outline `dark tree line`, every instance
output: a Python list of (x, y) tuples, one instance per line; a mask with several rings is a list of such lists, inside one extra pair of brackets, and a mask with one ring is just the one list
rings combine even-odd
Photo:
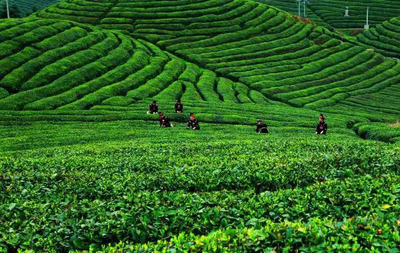
[[(11, 4), (13, 5), (9, 5), (9, 9), (10, 17), (13, 18), (20, 18), (21, 16), (20, 10), (16, 4)], [(3, 18), (7, 18), (7, 9), (5, 1), (2, 5), (0, 12), (0, 17)]]
[[(10, 18), (19, 18), (23, 17), (23, 13), (22, 15), (17, 5), (15, 4), (11, 4), (13, 5), (9, 5)], [(0, 10), (0, 18), (7, 18), (7, 9), (5, 1), (4, 3), (2, 3)], [(35, 6), (33, 6), (31, 11), (30, 11), (24, 16), (28, 16), (32, 14), (33, 13), (38, 11), (38, 8)]]
[(37, 6), (33, 6), (31, 12), (30, 10), (27, 14), (26, 12), (26, 16), (28, 16), (38, 11), (39, 10)]

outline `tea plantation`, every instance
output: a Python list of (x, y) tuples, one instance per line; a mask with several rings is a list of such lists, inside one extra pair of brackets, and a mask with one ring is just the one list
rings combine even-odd
[(315, 136), (305, 127), (271, 127), (271, 135), (266, 137), (255, 134), (253, 126), (202, 124), (203, 130), (196, 132), (185, 130), (184, 124), (177, 123), (172, 129), (158, 129), (155, 123), (140, 121), (47, 123), (41, 122), (29, 123), (25, 120), (25, 125), (2, 125), (1, 188), (1, 245), (4, 250), (22, 249), (66, 251), (88, 249), (112, 251), (130, 250), (142, 252), (164, 250), (243, 251), (330, 250), (372, 249), (376, 251), (396, 248), (399, 242), (399, 185), (400, 147), (360, 140), (351, 130), (335, 130), (327, 137)]
[[(49, 7), (26, 18), (0, 21), (0, 252), (332, 252), (400, 252), (400, 66), (397, 57), (397, 27), (399, 5), (394, 1), (368, 1), (372, 11), (379, 6), (386, 14), (384, 19), (371, 14), (373, 28), (349, 40), (326, 27), (355, 27), (363, 21), (355, 12), (347, 22), (338, 14), (344, 4), (365, 9), (365, 4), (360, 1), (316, 1), (307, 5), (314, 22), (297, 17), (278, 8), (295, 13), (295, 3), (287, 1), (215, 0), (68, 0)], [(169, 117), (174, 127), (159, 128), (159, 115), (145, 113), (153, 99), (158, 101), (160, 111)], [(327, 136), (314, 135), (320, 113), (325, 115), (329, 127)], [(194, 131), (186, 127), (190, 111), (200, 120), (201, 131)], [(258, 134), (254, 129), (258, 118), (268, 123), (270, 134)], [(185, 107), (182, 114), (175, 113), (174, 105), (180, 98)]]
[[(342, 28), (363, 28), (366, 22), (366, 11), (369, 6), (369, 24), (373, 26), (377, 25), (391, 18), (400, 16), (400, 2), (396, 1), (372, 0), (365, 1), (359, 0), (324, 0), (312, 1), (310, 0), (306, 5), (306, 17), (311, 19), (316, 23), (327, 27)], [(298, 5), (296, 1), (286, 0), (258, 0), (261, 2), (272, 5), (296, 15), (298, 14)], [(345, 18), (345, 12), (347, 6), (349, 10), (349, 16)], [(302, 2), (301, 7), (301, 15), (304, 16), (303, 13), (304, 10)]]
[(375, 28), (368, 30), (357, 36), (357, 40), (364, 45), (368, 47), (373, 48), (378, 52), (389, 57), (400, 58), (399, 40), (400, 22), (400, 18), (394, 18), (377, 25)]
[[(50, 5), (61, 1), (59, 0), (8, 0), (10, 6), (15, 5), (18, 9), (20, 12), (21, 17), (25, 17), (25, 16), (30, 14), (34, 9), (39, 10), (44, 8)], [(0, 0), (0, 6), (2, 6), (5, 4), (5, 0)]]
[(135, 38), (140, 38), (153, 43), (165, 50), (186, 60), (197, 64), (203, 68), (215, 71), (219, 75), (244, 84), (271, 99), (285, 102), (293, 106), (315, 109), (333, 106), (351, 97), (378, 92), (390, 86), (398, 85), (400, 78), (399, 65), (397, 60), (386, 58), (365, 47), (354, 44), (329, 31), (304, 20), (300, 21), (291, 15), (261, 3), (238, 0), (214, 1), (126, 1), (97, 3), (99, 2), (79, 1), (65, 2), (37, 13), (37, 17), (66, 19), (93, 24), (106, 29), (118, 29)]

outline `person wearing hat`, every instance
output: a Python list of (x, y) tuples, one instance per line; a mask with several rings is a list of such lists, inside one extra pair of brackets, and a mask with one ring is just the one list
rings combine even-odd
[(152, 104), (149, 105), (149, 109), (148, 113), (153, 114), (159, 113), (158, 112), (158, 104), (156, 100), (154, 100)]
[(161, 112), (159, 113), (160, 119), (160, 127), (172, 127), (172, 125), (167, 117), (168, 116), (163, 115), (163, 113)]
[(187, 125), (187, 128), (190, 129), (196, 130), (200, 130), (199, 122), (198, 121), (195, 117), (194, 113), (190, 113), (190, 119)]
[(327, 133), (328, 126), (326, 122), (323, 120), (325, 119), (323, 114), (320, 114), (319, 120), (319, 124), (318, 122), (316, 129), (316, 134), (319, 135), (326, 135)]
[(260, 118), (257, 122), (256, 128), (256, 132), (259, 133), (269, 133), (267, 124), (265, 124)]
[(179, 114), (183, 113), (183, 105), (180, 99), (178, 99), (177, 103), (175, 105), (175, 112)]

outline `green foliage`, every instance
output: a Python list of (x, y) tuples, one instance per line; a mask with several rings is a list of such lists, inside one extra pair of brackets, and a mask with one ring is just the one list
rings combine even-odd
[(215, 73), (211, 71), (205, 70), (200, 77), (198, 81), (197, 86), (206, 101), (215, 102), (219, 102), (220, 100), (219, 94), (217, 92), (217, 88), (216, 90), (218, 79), (217, 81), (217, 77)]
[(220, 78), (217, 85), (217, 90), (219, 94), (222, 94), (224, 102), (239, 102), (237, 97), (236, 96), (237, 94), (235, 90), (234, 89), (234, 83), (228, 79), (224, 78)]
[(112, 97), (103, 101), (102, 104), (106, 105), (117, 106), (125, 106), (129, 105), (135, 101), (131, 98), (124, 96), (115, 96), (113, 97)]
[[(323, 0), (315, 2), (308, 2), (306, 6), (306, 17), (321, 26), (329, 28), (347, 28), (362, 29), (365, 23), (366, 8), (370, 6), (369, 19), (369, 25), (374, 26), (384, 21), (394, 17), (400, 16), (400, 4), (395, 1), (371, 0), (370, 1), (352, 0)], [(260, 0), (258, 1), (270, 5), (275, 6), (297, 16), (299, 11), (297, 4), (290, 0)], [(346, 6), (349, 7), (349, 17), (344, 17)], [(300, 16), (304, 16), (303, 12), (304, 10), (302, 4)]]
[(137, 100), (153, 96), (161, 91), (171, 84), (184, 70), (185, 66), (183, 62), (178, 59), (173, 59), (167, 63), (163, 68), (152, 71), (156, 72), (161, 70), (161, 73), (141, 86), (136, 89), (132, 90), (127, 93), (127, 96)]
[(400, 49), (399, 45), (400, 41), (400, 37), (397, 32), (400, 31), (400, 23), (397, 18), (393, 18), (392, 20), (386, 21), (372, 29), (365, 31), (361, 34), (357, 36), (357, 41), (369, 48), (372, 47), (378, 52), (386, 56), (399, 58), (400, 54)]
[[(154, 57), (151, 62), (151, 64), (146, 66), (140, 65), (141, 69), (127, 77), (127, 78), (119, 82), (103, 87), (98, 90), (94, 92), (89, 94), (81, 99), (74, 102), (70, 104), (60, 107), (60, 109), (84, 109), (89, 108), (97, 104), (106, 99), (110, 98), (114, 96), (119, 96), (126, 95), (127, 92), (136, 88), (138, 88), (146, 82), (146, 80), (154, 78), (157, 74), (157, 70), (161, 68), (165, 62), (165, 59), (157, 57)], [(145, 58), (141, 60), (147, 61), (149, 60)], [(141, 62), (146, 64), (148, 62)]]
[(289, 252), (297, 250), (302, 251), (384, 251), (396, 251), (399, 241), (397, 231), (399, 227), (399, 221), (391, 215), (382, 215), (378, 217), (361, 218), (345, 220), (340, 222), (327, 219), (315, 218), (306, 223), (302, 222), (291, 222), (287, 221), (280, 223), (269, 222), (265, 227), (258, 229), (251, 228), (220, 230), (211, 233), (206, 236), (201, 236), (193, 234), (182, 233), (168, 241), (164, 240), (156, 243), (152, 243), (137, 245), (130, 245), (123, 242), (113, 246), (104, 247), (101, 249), (108, 252), (125, 251), (133, 251), (144, 252), (148, 251), (163, 252), (172, 250), (181, 251), (194, 251), (223, 252), (227, 250), (248, 251), (276, 251)]
[(158, 95), (154, 97), (154, 99), (161, 102), (162, 103), (171, 103), (172, 101), (176, 101), (181, 98), (184, 92), (184, 82), (180, 81), (175, 81), (165, 89), (158, 94)]
[(365, 139), (370, 139), (382, 141), (392, 143), (400, 141), (400, 128), (398, 123), (391, 124), (385, 123), (359, 123), (354, 126), (354, 130), (356, 131), (359, 136)]
[[(159, 129), (157, 123), (135, 121), (60, 123), (35, 123), (25, 120), (25, 125), (10, 126), (11, 120), (0, 129), (10, 128), (9, 132), (1, 131), (1, 149), (5, 151), (27, 149), (3, 154), (0, 158), (1, 183), (5, 190), (1, 192), (1, 215), (0, 245), (4, 248), (56, 251), (69, 250), (87, 250), (121, 242), (140, 248), (147, 246), (158, 251), (167, 244), (182, 250), (193, 241), (206, 240), (195, 247), (208, 247), (205, 242), (217, 237), (223, 243), (224, 233), (230, 233), (230, 241), (240, 237), (241, 243), (230, 246), (237, 250), (243, 247), (253, 248), (254, 237), (240, 236), (241, 231), (261, 230), (270, 235), (258, 238), (255, 247), (270, 247), (276, 250), (333, 247), (347, 247), (354, 239), (348, 239), (347, 233), (351, 233), (353, 238), (370, 238), (371, 243), (380, 242), (391, 248), (399, 241), (391, 227), (397, 228), (399, 171), (399, 150), (388, 145), (362, 141), (349, 131), (324, 137), (313, 136), (307, 128), (271, 127), (275, 134), (271, 136), (256, 135), (253, 126), (202, 124), (201, 132), (185, 131), (185, 123), (176, 123), (173, 129)], [(370, 249), (373, 244), (362, 244), (361, 248)], [(325, 238), (336, 238), (335, 245), (328, 244), (331, 240)], [(31, 136), (30, 141), (20, 137), (27, 135)], [(226, 243), (219, 244), (223, 248), (229, 247)], [(158, 115), (146, 115), (155, 119)], [(321, 237), (314, 238), (317, 231)], [(210, 142), (210, 133), (215, 139)]]
[[(308, 19), (301, 19), (259, 2), (236, 0), (197, 2), (178, 1), (174, 2), (145, 1), (91, 2), (80, 3), (76, 0), (71, 0), (51, 7), (36, 14), (40, 18), (58, 18), (99, 25), (106, 29), (119, 30), (136, 38), (151, 42), (182, 58), (214, 73), (218, 78), (223, 77), (242, 83), (235, 86), (246, 85), (250, 89), (245, 96), (238, 94), (237, 102), (265, 102), (263, 96), (299, 107), (317, 108), (334, 106), (360, 95), (376, 93), (397, 83), (400, 74), (394, 62), (362, 47), (349, 42), (337, 34), (316, 25)], [(135, 101), (153, 97), (161, 98), (160, 93), (166, 90), (168, 98), (191, 97), (183, 94), (187, 91), (193, 96), (191, 100), (222, 100), (225, 94), (219, 92), (215, 81), (212, 89), (199, 80), (199, 74), (190, 73), (190, 67), (180, 77), (164, 78), (160, 69), (158, 74), (163, 78), (136, 88), (136, 91), (126, 91)], [(379, 26), (361, 35), (373, 41), (380, 38), (381, 49), (376, 48), (380, 53), (390, 52), (394, 55), (399, 49), (395, 32), (398, 22), (394, 19)], [(338, 6), (326, 1), (315, 3), (309, 3), (307, 9), (311, 19), (318, 19), (316, 23), (329, 27), (334, 26), (338, 21)], [(338, 0), (334, 0), (351, 8), (351, 16), (344, 25), (358, 24), (361, 11), (356, 6), (365, 6), (360, 2), (354, 3)], [(296, 5), (287, 1), (272, 1), (266, 2), (273, 5), (278, 5), (292, 13), (296, 13)], [(372, 23), (377, 22), (375, 11), (381, 1), (375, 0), (370, 3)], [(398, 6), (390, 2), (382, 7), (390, 16), (398, 10), (387, 6)], [(369, 110), (360, 107), (361, 114)], [(250, 92), (257, 96), (253, 100)], [(189, 82), (187, 90), (184, 82)], [(167, 87), (174, 84), (170, 91)], [(176, 83), (182, 80), (181, 86)], [(151, 48), (155, 45), (147, 44)]]
[[(275, 251), (279, 252), (314, 251), (394, 251), (398, 247), (400, 163), (399, 146), (361, 139), (372, 139), (392, 143), (399, 142), (400, 137), (397, 125), (386, 125), (387, 121), (395, 122), (399, 118), (400, 66), (398, 62), (384, 57), (312, 23), (258, 2), (242, 0), (116, 1), (91, 1), (67, 0), (34, 14), (29, 19), (0, 21), (0, 108), (2, 112), (0, 126), (0, 251), (101, 251), (164, 252), (171, 251), (240, 252)], [(394, 19), (360, 35), (358, 41), (375, 47), (376, 51), (393, 55), (399, 51), (397, 31), (400, 21)], [(150, 101), (157, 99), (159, 108), (173, 123), (173, 128), (158, 128), (158, 115), (146, 114)], [(328, 136), (313, 135), (319, 113), (324, 113), (329, 126)], [(323, 0), (308, 7), (331, 25), (338, 21), (328, 12), (317, 13), (320, 6), (330, 6)], [(201, 132), (185, 129), (189, 112), (194, 112), (201, 125)], [(255, 121), (261, 118), (269, 125), (270, 135), (255, 133)], [(176, 114), (173, 107), (178, 98), (184, 102), (184, 114)]]
[(3, 88), (0, 88), (0, 98), (4, 98), (8, 96), (10, 94), (7, 92), (8, 91)]

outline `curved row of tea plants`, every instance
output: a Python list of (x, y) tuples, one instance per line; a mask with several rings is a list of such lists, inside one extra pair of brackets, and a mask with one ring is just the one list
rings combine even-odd
[[(304, 18), (304, 6), (302, 2), (300, 9), (300, 14), (299, 16), (299, 11), (298, 2), (296, 2), (289, 0), (256, 0), (259, 2), (267, 4), (271, 6), (273, 6), (297, 16)], [(306, 6), (306, 13), (305, 18), (310, 20), (314, 23), (320, 26), (322, 26), (328, 28), (332, 28), (332, 26), (323, 20), (315, 12), (310, 9), (308, 5), (311, 3), (309, 1)]]
[(390, 124), (386, 123), (360, 123), (355, 125), (354, 128), (356, 131), (358, 135), (365, 139), (370, 139), (382, 141), (392, 143), (396, 142), (400, 142), (400, 122)]
[[(282, 101), (298, 107), (306, 107), (314, 109), (333, 105), (356, 94), (369, 94), (398, 83), (400, 79), (400, 66), (398, 62), (384, 57), (364, 48), (345, 41), (329, 31), (304, 20), (299, 20), (291, 15), (261, 3), (241, 0), (207, 1), (142, 1), (121, 0), (111, 3), (101, 3), (86, 1), (72, 1), (63, 3), (37, 13), (38, 18), (69, 18), (68, 13), (74, 13), (71, 19), (86, 23), (93, 23), (105, 28), (122, 30), (134, 37), (149, 41), (168, 51), (228, 78), (242, 83), (272, 99)], [(97, 19), (95, 23), (85, 20), (89, 14)], [(90, 10), (98, 7), (99, 11)]]
[(218, 77), (214, 72), (200, 68), (162, 51), (157, 47), (144, 41), (140, 42), (124, 35), (116, 33), (106, 32), (87, 26), (80, 26), (74, 23), (56, 21), (44, 19), (23, 19), (23, 20), (1, 21), (0, 26), (0, 42), (1, 46), (0, 57), (0, 108), (4, 110), (49, 110), (58, 108), (71, 110), (80, 109), (89, 109), (96, 105), (121, 106), (127, 106), (141, 99), (152, 98), (170, 102), (174, 102), (180, 98), (187, 101), (207, 101), (211, 103), (229, 102), (236, 103), (268, 103), (267, 99), (257, 91), (250, 90), (246, 85)]
[[(306, 6), (306, 17), (311, 19), (315, 23), (327, 27), (332, 26), (336, 28), (363, 28), (366, 21), (366, 8), (370, 6), (369, 20), (370, 24), (374, 26), (387, 20), (394, 17), (400, 16), (400, 4), (396, 1), (371, 0), (367, 2), (359, 0), (355, 1), (343, 0), (323, 0), (319, 1), (310, 1)], [(129, 22), (129, 19), (120, 18), (115, 20), (106, 20), (102, 21), (100, 16), (95, 16), (100, 13), (105, 14), (113, 5), (123, 7), (123, 4), (133, 2), (128, 0), (118, 0), (116, 1), (104, 1), (100, 3), (96, 1), (80, 1), (64, 3), (60, 4), (58, 8), (51, 7), (46, 10), (45, 16), (59, 18), (61, 14), (67, 19), (73, 19), (80, 22), (85, 22), (96, 24), (101, 23), (108, 27), (111, 24), (120, 24), (120, 28), (125, 28), (132, 30), (131, 24), (134, 23), (134, 19)], [(260, 2), (273, 6), (275, 6), (292, 14), (298, 15), (298, 7), (297, 2), (290, 0), (257, 0)], [(180, 2), (171, 5), (176, 6), (183, 4), (201, 3), (197, 1), (179, 1)], [(346, 6), (349, 7), (349, 11), (350, 17), (344, 17)], [(164, 1), (158, 6), (163, 6), (169, 1)], [(301, 7), (301, 16), (303, 16), (303, 4)], [(89, 2), (92, 7), (88, 7)], [(151, 5), (156, 7), (158, 5)]]
[[(400, 16), (400, 4), (398, 1), (374, 0), (367, 1), (357, 0), (321, 0), (317, 1), (310, 1), (308, 7), (318, 15), (323, 20), (336, 28), (363, 28), (366, 21), (366, 12), (368, 6), (369, 8), (369, 23), (374, 26), (393, 17)], [(349, 13), (350, 17), (344, 17), (346, 6), (349, 7)]]
[(379, 24), (374, 28), (368, 30), (357, 36), (358, 41), (363, 44), (367, 47), (371, 47), (378, 52), (384, 55), (391, 57), (400, 58), (400, 18), (393, 18), (392, 20), (386, 21), (381, 24)]
[[(317, 1), (309, 1), (306, 6), (307, 10), (306, 13), (306, 17), (310, 19), (317, 24), (327, 27), (331, 26), (337, 28), (363, 28), (366, 22), (366, 11), (367, 7), (370, 7), (369, 20), (370, 25), (374, 26), (394, 17), (400, 16), (400, 3), (397, 1), (371, 0), (373, 1), (351, 0), (321, 0)], [(258, 0), (261, 2), (272, 5), (298, 16), (298, 5), (296, 1), (288, 0)], [(346, 7), (349, 7), (349, 17), (344, 17)], [(303, 12), (304, 10), (303, 4), (301, 4), (301, 16), (304, 16)]]
[(373, 121), (390, 122), (395, 122), (399, 120), (400, 103), (399, 99), (400, 85), (398, 84), (385, 88), (377, 92), (374, 90), (370, 91), (377, 93), (363, 94), (358, 94), (355, 92), (353, 96), (341, 101), (336, 105), (322, 108), (319, 110), (332, 113), (346, 114), (356, 118), (359, 117), (363, 117), (369, 119)]

